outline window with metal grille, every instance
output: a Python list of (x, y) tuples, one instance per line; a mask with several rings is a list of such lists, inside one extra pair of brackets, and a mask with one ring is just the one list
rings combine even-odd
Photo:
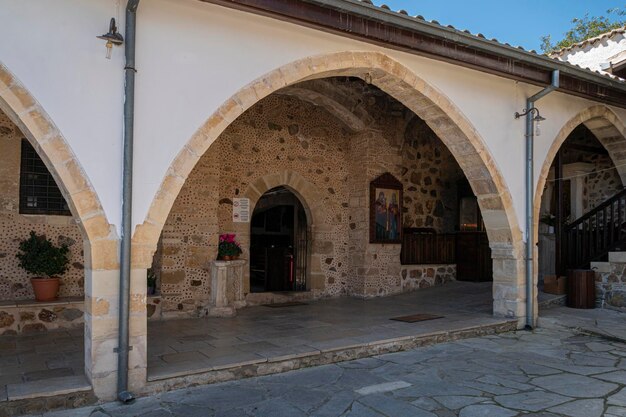
[(54, 179), (43, 162), (34, 149), (27, 140), (23, 139), (21, 146), (20, 196), (20, 214), (27, 214), (52, 215), (71, 215), (69, 208), (61, 192)]

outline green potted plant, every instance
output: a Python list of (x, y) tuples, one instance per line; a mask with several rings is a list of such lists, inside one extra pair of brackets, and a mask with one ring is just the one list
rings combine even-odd
[(234, 234), (223, 234), (219, 236), (218, 253), (218, 259), (225, 260), (232, 260), (237, 259), (242, 252), (240, 245), (235, 239), (236, 235)]
[(19, 247), (19, 253), (15, 255), (19, 260), (19, 266), (34, 276), (31, 279), (35, 295), (36, 301), (50, 301), (57, 298), (60, 281), (58, 276), (67, 271), (69, 262), (69, 249), (66, 245), (56, 246), (44, 235), (38, 235), (31, 230), (29, 238), (20, 242)]

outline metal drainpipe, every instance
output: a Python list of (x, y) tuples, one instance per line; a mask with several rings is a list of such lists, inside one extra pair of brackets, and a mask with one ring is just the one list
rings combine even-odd
[(535, 102), (553, 91), (559, 87), (559, 69), (552, 72), (551, 84), (539, 92), (527, 99), (526, 108), (526, 156), (527, 160), (526, 169), (526, 269), (526, 330), (532, 330), (534, 326), (534, 300), (533, 295), (534, 279), (534, 264), (533, 260), (534, 256), (534, 217), (533, 213), (534, 207), (534, 169), (533, 165), (534, 127), (534, 113), (531, 111), (534, 107)]
[(130, 346), (129, 345), (129, 310), (131, 261), (132, 215), (132, 196), (134, 111), (135, 56), (136, 12), (140, 0), (129, 0), (126, 7), (125, 54), (125, 82), (123, 163), (122, 215), (121, 238), (119, 301), (118, 373), (117, 384), (118, 400), (124, 403), (130, 403), (135, 399), (134, 395), (128, 391), (128, 363)]

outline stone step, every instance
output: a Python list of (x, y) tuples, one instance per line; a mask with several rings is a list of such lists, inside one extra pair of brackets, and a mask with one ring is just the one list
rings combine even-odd
[(610, 272), (611, 266), (610, 267), (610, 262), (591, 262), (590, 264), (590, 268), (596, 272), (601, 273), (605, 273)]
[(540, 293), (538, 299), (538, 308), (542, 310), (545, 309), (558, 306), (563, 306), (566, 304), (566, 300), (567, 296), (565, 294), (561, 295), (557, 295), (542, 293)]
[(49, 397), (85, 391), (91, 391), (91, 387), (85, 376), (70, 376), (45, 379), (29, 382), (10, 384), (7, 385), (7, 401), (13, 401), (43, 397)]
[(609, 252), (609, 262), (616, 263), (626, 263), (626, 252)]
[(450, 330), (429, 332), (413, 335), (396, 337), (373, 341), (365, 341), (343, 345), (341, 341), (336, 345), (318, 349), (309, 349), (305, 351), (279, 356), (269, 355), (265, 356), (257, 355), (256, 359), (247, 358), (241, 362), (229, 363), (224, 363), (214, 366), (186, 366), (192, 362), (182, 363), (178, 366), (154, 370), (148, 369), (148, 380), (150, 388), (160, 391), (167, 387), (175, 387), (180, 388), (202, 384), (222, 382), (257, 376), (279, 373), (307, 367), (324, 365), (375, 356), (387, 353), (399, 352), (424, 346), (516, 330), (518, 326), (517, 320), (503, 319), (481, 318), (476, 320), (475, 324)]

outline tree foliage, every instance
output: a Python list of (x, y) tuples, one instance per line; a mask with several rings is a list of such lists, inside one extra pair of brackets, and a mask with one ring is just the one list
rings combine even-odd
[(565, 32), (563, 39), (553, 42), (550, 35), (543, 36), (541, 48), (544, 53), (548, 54), (559, 50), (610, 31), (625, 26), (626, 22), (624, 18), (626, 11), (620, 8), (607, 9), (607, 16), (594, 16), (590, 17), (588, 13), (582, 18), (574, 18), (572, 21), (572, 28)]

